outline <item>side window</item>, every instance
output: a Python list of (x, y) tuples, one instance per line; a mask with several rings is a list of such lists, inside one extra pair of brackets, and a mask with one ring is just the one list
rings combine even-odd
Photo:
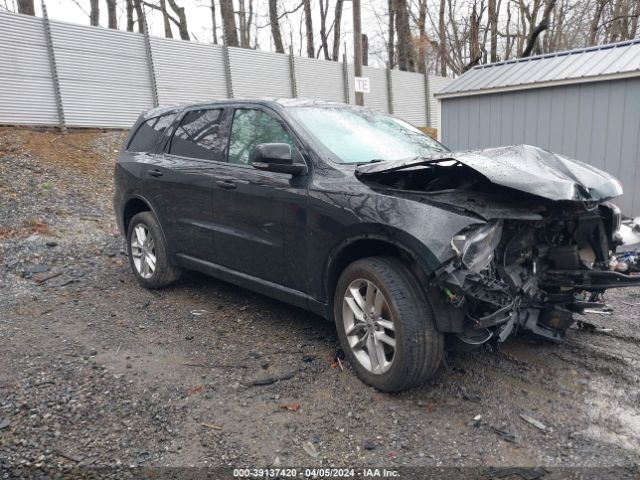
[(228, 154), (228, 163), (248, 165), (250, 154), (255, 145), (263, 143), (286, 143), (294, 147), (294, 143), (279, 121), (270, 115), (260, 110), (248, 109), (237, 109), (234, 114), (233, 122), (231, 130)]
[(200, 159), (213, 160), (223, 160), (223, 154), (225, 145), (221, 130), (222, 109), (209, 109), (207, 110), (196, 110), (187, 112), (181, 121), (172, 138), (169, 150), (170, 154), (183, 156)]
[(167, 129), (173, 122), (177, 114), (172, 113), (152, 118), (142, 123), (137, 130), (129, 144), (127, 150), (133, 152), (147, 152), (153, 150), (159, 142)]

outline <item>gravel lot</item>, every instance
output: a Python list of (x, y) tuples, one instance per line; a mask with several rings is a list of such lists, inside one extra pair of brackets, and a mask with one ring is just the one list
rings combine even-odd
[[(430, 385), (396, 395), (381, 394), (361, 383), (347, 364), (342, 370), (334, 361), (338, 342), (332, 325), (304, 311), (192, 272), (171, 288), (150, 292), (139, 287), (130, 272), (111, 209), (112, 168), (125, 133), (81, 130), (62, 135), (53, 131), (0, 128), (0, 460), (0, 472), (19, 467), (134, 466), (334, 466), (373, 466), (393, 468), (404, 466), (634, 466), (640, 457), (640, 335), (638, 331), (640, 289), (610, 292), (606, 299), (615, 310), (611, 316), (590, 315), (584, 320), (613, 330), (606, 332), (571, 329), (565, 344), (555, 345), (519, 338), (506, 342), (499, 351), (449, 354), (446, 367)], [(544, 431), (522, 419), (523, 415), (543, 423)]]

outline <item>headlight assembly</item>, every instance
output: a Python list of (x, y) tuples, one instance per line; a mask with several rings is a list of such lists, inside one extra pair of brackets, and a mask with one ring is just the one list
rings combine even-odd
[(500, 241), (502, 233), (502, 220), (489, 223), (473, 229), (464, 231), (454, 236), (451, 243), (454, 250), (457, 252), (462, 263), (466, 268), (475, 272), (479, 272), (487, 268), (493, 258), (494, 252)]

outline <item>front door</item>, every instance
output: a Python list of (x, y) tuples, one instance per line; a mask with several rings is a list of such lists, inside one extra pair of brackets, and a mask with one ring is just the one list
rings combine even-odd
[(214, 199), (216, 224), (214, 239), (218, 254), (217, 263), (234, 270), (300, 291), (306, 291), (306, 276), (304, 270), (307, 180), (306, 176), (293, 177), (288, 174), (260, 171), (250, 166), (249, 157), (254, 146), (263, 143), (287, 143), (291, 145), (295, 160), (303, 162), (300, 145), (294, 140), (292, 134), (280, 119), (266, 108), (235, 108), (231, 122), (226, 164), (217, 167), (217, 182)]

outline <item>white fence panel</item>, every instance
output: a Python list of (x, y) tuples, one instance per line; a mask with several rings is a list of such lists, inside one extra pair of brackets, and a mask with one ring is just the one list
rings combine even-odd
[(341, 102), (345, 102), (343, 63), (299, 57), (295, 57), (295, 70), (297, 82), (298, 97), (305, 99), (318, 99)]
[(388, 113), (388, 98), (387, 75), (386, 70), (369, 67), (363, 67), (363, 76), (370, 78), (370, 93), (364, 93), (364, 105), (373, 110), (385, 113)]
[(283, 54), (260, 52), (254, 50), (230, 47), (229, 51), (233, 91), (234, 97), (276, 97), (287, 98), (292, 97), (292, 90), (289, 57)]
[(69, 126), (122, 127), (130, 127), (142, 110), (153, 107), (153, 102), (144, 37), (140, 34), (51, 21), (51, 26), (66, 122)]
[[(53, 21), (50, 25), (66, 124), (73, 127), (130, 127), (140, 113), (154, 106), (153, 87), (145, 38), (141, 34)], [(0, 11), (0, 124), (57, 125), (59, 121), (43, 21), (39, 18)], [(167, 105), (229, 97), (224, 47), (170, 39), (151, 38), (150, 43), (159, 105)], [(236, 48), (228, 48), (233, 97), (289, 97), (293, 95), (291, 61), (288, 55)], [(348, 64), (346, 84), (344, 65), (338, 62), (295, 57), (295, 70), (297, 97), (355, 103), (353, 64)], [(392, 78), (394, 114), (419, 126), (427, 125), (425, 77), (421, 74), (397, 71), (391, 71)], [(389, 112), (387, 71), (364, 66), (363, 75), (370, 78), (371, 92), (364, 95), (365, 106), (381, 112)], [(432, 126), (440, 128), (439, 103), (431, 96), (450, 80), (430, 76), (430, 105)]]
[(219, 46), (169, 39), (151, 38), (152, 54), (156, 79), (159, 105), (168, 105), (228, 97), (223, 52), (223, 48)]
[(54, 125), (58, 124), (58, 115), (42, 19), (0, 11), (0, 124)]
[(393, 100), (394, 114), (399, 117), (419, 127), (426, 126), (427, 120), (425, 78), (424, 74), (394, 70), (392, 72)]

